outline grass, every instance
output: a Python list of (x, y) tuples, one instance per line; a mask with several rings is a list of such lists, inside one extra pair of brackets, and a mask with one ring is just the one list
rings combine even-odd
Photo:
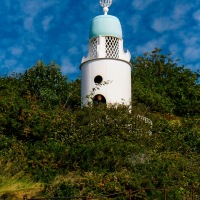
[(40, 195), (44, 187), (43, 184), (34, 182), (28, 178), (27, 177), (19, 178), (20, 176), (20, 174), (18, 174), (14, 176), (9, 178), (6, 176), (0, 176), (0, 199), (5, 200), (21, 200), (23, 199), (23, 195), (27, 194), (29, 196), (27, 197), (32, 197)]

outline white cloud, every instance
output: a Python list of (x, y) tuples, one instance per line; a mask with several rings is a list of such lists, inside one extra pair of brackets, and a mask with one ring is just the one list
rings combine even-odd
[(19, 46), (13, 46), (15, 47), (11, 47), (10, 50), (11, 54), (14, 56), (21, 56), (23, 52), (23, 48)]
[(184, 45), (189, 46), (193, 46), (198, 44), (198, 42), (200, 46), (200, 36), (198, 32), (194, 30), (194, 27), (192, 30), (192, 26), (190, 30), (191, 31), (186, 30), (179, 32), (178, 37), (182, 40)]
[(196, 46), (189, 46), (188, 48), (187, 46), (184, 52), (184, 55), (185, 59), (192, 61), (198, 60), (200, 56), (200, 48)]
[(127, 24), (131, 26), (134, 33), (135, 32), (138, 30), (138, 26), (141, 19), (141, 16), (139, 15), (134, 15), (128, 20)]
[(53, 16), (45, 16), (44, 20), (42, 22), (43, 29), (46, 31), (49, 29), (52, 19), (53, 21)]
[(78, 71), (76, 67), (74, 66), (73, 65), (69, 59), (67, 58), (63, 58), (61, 61), (61, 68), (63, 73), (66, 74), (70, 74), (77, 73), (77, 71)]
[(4, 60), (1, 67), (5, 68), (9, 70), (13, 69), (13, 67), (15, 67), (17, 63), (18, 62), (14, 59), (6, 59), (8, 60)]
[(171, 54), (171, 58), (175, 61), (179, 61), (181, 57), (184, 57), (182, 55), (183, 51), (182, 53), (183, 49), (182, 46), (181, 46), (176, 43), (171, 43), (173, 44), (170, 44), (168, 49), (170, 54)]
[(191, 36), (185, 35), (184, 34), (183, 40), (185, 45), (190, 46), (197, 45), (195, 44), (200, 43), (200, 36), (194, 35), (189, 35)]
[(82, 43), (81, 48), (82, 52), (81, 50), (82, 53), (83, 51), (82, 56), (86, 56), (88, 53), (88, 46), (86, 42), (84, 43)]
[(179, 46), (176, 44), (174, 43), (170, 45), (169, 48), (170, 53), (176, 53), (176, 55), (179, 51)]
[(35, 30), (33, 23), (34, 19), (33, 17), (26, 17), (24, 20), (24, 26), (25, 30), (27, 30), (31, 32), (34, 32)]
[(78, 39), (78, 35), (73, 33), (69, 33), (67, 36), (69, 39), (71, 43), (73, 43), (77, 41)]
[(168, 11), (168, 15), (165, 14), (165, 15), (158, 18), (156, 18), (153, 20), (152, 27), (154, 30), (160, 33), (166, 31), (174, 30), (178, 29), (183, 26), (183, 25), (187, 23), (186, 19), (187, 17), (188, 12), (190, 11), (193, 6), (194, 5), (187, 3), (189, 4), (184, 3), (186, 4), (175, 4), (174, 8)]
[(138, 45), (136, 48), (137, 53), (140, 54), (146, 52), (150, 52), (156, 48), (160, 48), (165, 44), (167, 40), (167, 36), (164, 36), (158, 39), (151, 40), (146, 43), (143, 45)]
[(10, 66), (10, 67), (16, 64), (18, 62), (14, 59), (9, 59), (5, 61), (4, 65), (8, 67)]
[[(90, 15), (96, 14), (96, 11), (100, 8), (98, 3), (94, 2), (96, 3), (93, 3), (93, 0), (91, 2), (91, 4), (88, 0), (86, 1), (81, 1), (81, 5), (80, 3), (78, 4), (83, 6), (81, 7), (85, 9), (81, 12), (85, 12), (86, 10), (86, 12), (92, 14)], [(103, 14), (103, 11), (102, 12)]]
[(152, 3), (156, 1), (157, 0), (133, 0), (132, 5), (135, 9), (139, 10), (143, 10), (147, 7)]
[(193, 18), (198, 21), (200, 22), (200, 10), (198, 10), (193, 14)]
[(0, 51), (0, 61), (4, 59), (5, 57), (5, 51), (1, 50)]
[(28, 51), (32, 51), (36, 50), (36, 46), (30, 43), (31, 44), (27, 44), (26, 47)]
[(176, 20), (183, 20), (183, 19), (187, 14), (187, 12), (191, 9), (193, 5), (189, 4), (177, 4), (174, 8), (173, 12), (171, 16), (171, 17)]
[(187, 64), (189, 65), (185, 65), (184, 67), (192, 70), (192, 71), (196, 71), (200, 70), (200, 64)]
[(78, 55), (79, 53), (79, 51), (77, 47), (73, 47), (69, 48), (67, 52), (69, 53), (67, 54), (73, 55), (71, 54), (75, 55)]
[(21, 64), (17, 66), (14, 71), (17, 73), (22, 73), (27, 70), (26, 69), (22, 64)]
[(43, 10), (46, 8), (50, 7), (56, 4), (57, 2), (54, 0), (44, 1), (46, 0), (25, 0), (27, 1), (23, 1), (22, 0), (21, 5), (23, 12), (29, 16), (33, 16), (33, 17), (37, 15)]
[(179, 28), (181, 25), (182, 27), (183, 22), (179, 21), (176, 21), (172, 19), (169, 17), (159, 17), (161, 18), (156, 18), (153, 23), (152, 26), (153, 29), (158, 32), (162, 32), (171, 30), (175, 30)]
[(21, 73), (25, 71), (26, 70), (24, 66), (16, 60), (14, 59), (6, 59), (8, 60), (4, 60), (1, 64), (2, 68), (4, 68), (4, 72), (9, 74), (14, 72), (15, 73)]
[(186, 62), (191, 61), (198, 61), (200, 57), (200, 36), (197, 32), (193, 31), (187, 32), (189, 31), (183, 31), (178, 34), (179, 38), (182, 39), (182, 44), (184, 48), (183, 55), (186, 61)]
[[(25, 30), (27, 30), (31, 32), (35, 32), (34, 23), (34, 21), (37, 15), (41, 12), (47, 8), (52, 6), (58, 3), (57, 1), (53, 0), (46, 1), (44, 0), (27, 0), (25, 1), (21, 1), (21, 10), (24, 16), (23, 15), (24, 21), (24, 26)], [(44, 28), (47, 28), (49, 19), (46, 19), (46, 21), (44, 21)]]

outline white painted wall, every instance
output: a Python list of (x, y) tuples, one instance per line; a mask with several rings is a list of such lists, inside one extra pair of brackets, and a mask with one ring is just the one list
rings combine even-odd
[[(81, 93), (82, 105), (87, 105), (87, 103), (92, 100), (87, 98), (86, 98), (88, 94), (92, 97), (96, 95), (96, 94), (100, 94), (104, 96), (106, 99), (106, 103), (109, 104), (123, 104), (130, 105), (131, 97), (131, 68), (129, 63), (125, 61), (116, 59), (109, 59), (105, 58), (103, 59), (95, 59), (85, 62), (81, 65)], [(95, 85), (94, 78), (99, 75), (102, 76), (103, 80), (102, 83), (107, 82), (109, 83), (104, 85), (98, 86), (100, 85), (96, 84)], [(99, 87), (99, 90), (97, 90), (93, 93), (92, 94), (93, 88), (96, 88)]]

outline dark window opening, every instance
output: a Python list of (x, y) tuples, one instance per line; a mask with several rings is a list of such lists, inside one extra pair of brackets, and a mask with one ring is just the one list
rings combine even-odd
[(100, 94), (98, 94), (94, 96), (93, 100), (93, 104), (96, 106), (106, 104), (106, 100), (104, 96)]
[(102, 76), (99, 75), (95, 77), (94, 80), (95, 83), (100, 84), (103, 80)]

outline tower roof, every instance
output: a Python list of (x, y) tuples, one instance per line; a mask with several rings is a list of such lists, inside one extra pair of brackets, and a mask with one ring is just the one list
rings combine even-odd
[(120, 22), (118, 18), (114, 16), (110, 15), (101, 15), (96, 17), (92, 20), (90, 28), (89, 39), (99, 36), (111, 36), (116, 37), (122, 39), (122, 30)]

